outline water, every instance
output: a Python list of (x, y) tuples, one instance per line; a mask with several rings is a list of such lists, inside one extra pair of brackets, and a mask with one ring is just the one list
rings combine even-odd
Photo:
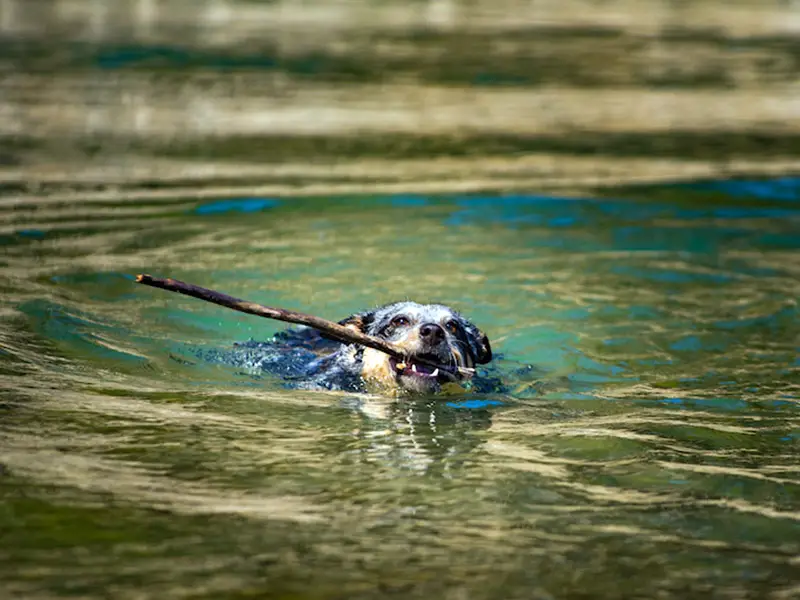
[[(2, 206), (2, 441), (0, 586), (8, 597), (207, 597), (444, 598), (795, 597), (800, 569), (800, 320), (800, 184), (796, 178), (611, 188), (590, 198), (523, 195), (422, 195), (190, 199), (179, 197), (133, 205), (124, 198), (76, 206), (55, 201)], [(404, 399), (286, 390), (278, 379), (198, 359), (198, 350), (227, 348), (237, 340), (268, 338), (281, 325), (135, 284), (131, 276), (142, 271), (179, 278), (257, 301), (339, 318), (369, 306), (402, 298), (453, 303), (490, 335), (508, 391), (489, 395)]]
[[(732, 3), (632, 0), (348, 2), (217, 0), (0, 0), (0, 598), (304, 598), (347, 599), (800, 598), (800, 131), (797, 3), (742, 0)], [(175, 277), (252, 300), (338, 319), (369, 306), (405, 298), (454, 304), (487, 333), (497, 356), (492, 367), (503, 383), (488, 393), (410, 399), (290, 390), (276, 377), (206, 360), (245, 339), (267, 340), (281, 325), (134, 283), (139, 272)]]

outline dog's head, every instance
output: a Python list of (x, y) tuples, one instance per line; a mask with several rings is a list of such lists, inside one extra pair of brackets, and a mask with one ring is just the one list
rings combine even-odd
[[(404, 360), (398, 360), (382, 352), (367, 348), (363, 349), (362, 366), (362, 376), (367, 381), (387, 387), (426, 393), (438, 391), (443, 383), (462, 382), (470, 378), (475, 365), (488, 363), (493, 357), (488, 338), (474, 325), (450, 307), (439, 304), (420, 304), (408, 301), (390, 304), (368, 312), (356, 314), (340, 323), (367, 334), (387, 340), (404, 349), (408, 358)], [(417, 359), (427, 360), (442, 365), (438, 369)]]

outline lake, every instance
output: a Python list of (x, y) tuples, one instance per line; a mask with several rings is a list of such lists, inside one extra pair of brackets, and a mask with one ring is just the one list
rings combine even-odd
[[(314, 10), (282, 13), (283, 23), (253, 47), (235, 2), (208, 3), (201, 16), (178, 11), (146, 12), (169, 3), (129, 3), (140, 19), (90, 11), (91, 2), (61, 2), (49, 21), (50, 40), (22, 2), (5, 1), (0, 166), (0, 587), (8, 598), (793, 598), (800, 594), (800, 198), (795, 49), (776, 7), (732, 11), (718, 31), (692, 30), (691, 21), (705, 5), (674, 7), (653, 23), (642, 14), (598, 10), (599, 29), (551, 6), (554, 23), (523, 31), (486, 8), (474, 30), (427, 2), (426, 31), (392, 2), (351, 14), (321, 38), (288, 36), (294, 18), (323, 19)], [(399, 397), (295, 390), (273, 375), (206, 359), (240, 341), (269, 339), (282, 325), (134, 283), (138, 272), (177, 278), (268, 305), (298, 309), (334, 320), (401, 298), (453, 304), (486, 332), (496, 353), (490, 372), (502, 382), (492, 393)], [(240, 2), (261, 16), (266, 7)]]

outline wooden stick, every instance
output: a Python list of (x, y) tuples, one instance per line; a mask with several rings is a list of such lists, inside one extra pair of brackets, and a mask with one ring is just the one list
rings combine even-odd
[[(402, 348), (382, 339), (367, 335), (356, 330), (322, 318), (299, 312), (280, 308), (270, 307), (233, 297), (226, 294), (170, 278), (165, 279), (155, 278), (145, 274), (138, 274), (135, 281), (148, 286), (179, 293), (245, 313), (286, 322), (309, 326), (322, 332), (340, 342), (358, 344), (381, 351), (401, 361), (408, 359), (408, 355)], [(452, 368), (419, 358), (414, 358), (416, 362), (436, 367), (450, 373)], [(458, 367), (459, 371), (470, 375), (474, 373), (473, 369)]]

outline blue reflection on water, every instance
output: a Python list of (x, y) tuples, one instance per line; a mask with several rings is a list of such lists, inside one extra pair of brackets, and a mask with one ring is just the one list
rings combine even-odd
[(579, 214), (564, 214), (565, 202), (580, 202), (581, 206), (588, 201), (571, 198), (558, 198), (547, 196), (510, 196), (488, 197), (475, 196), (455, 199), (455, 205), (460, 208), (448, 216), (445, 222), (454, 226), (475, 224), (488, 221), (502, 223), (509, 226), (532, 225), (555, 227), (562, 227), (576, 225), (584, 221)]
[(45, 238), (46, 233), (39, 229), (35, 229), (21, 229), (16, 232), (20, 237), (39, 239)]
[(502, 406), (506, 403), (498, 400), (470, 399), (471, 400), (455, 401), (446, 402), (446, 406), (458, 409), (481, 409), (485, 408)]
[[(444, 219), (449, 226), (476, 226), (491, 223), (513, 228), (536, 227), (551, 230), (552, 235), (532, 237), (529, 245), (547, 247), (565, 247), (572, 250), (589, 251), (610, 250), (607, 245), (570, 238), (570, 246), (564, 246), (565, 240), (556, 233), (558, 229), (602, 228), (614, 222), (609, 233), (612, 249), (630, 251), (680, 251), (685, 253), (714, 255), (724, 248), (735, 246), (786, 249), (800, 249), (800, 237), (795, 230), (785, 230), (800, 218), (800, 207), (751, 205), (699, 206), (654, 202), (638, 202), (618, 200), (565, 197), (507, 195), (498, 197), (480, 196), (461, 197), (450, 200), (454, 208)], [(717, 184), (723, 192), (730, 184), (739, 192), (733, 196), (742, 198), (758, 194), (758, 198), (793, 198), (798, 192), (800, 178), (785, 178), (773, 181), (743, 182), (707, 182), (663, 187), (711, 192)], [(722, 284), (730, 280), (730, 275), (718, 273), (642, 272), (638, 276), (675, 283), (687, 283), (701, 279)], [(718, 221), (729, 221), (728, 225), (720, 226)]]
[(197, 206), (194, 210), (195, 214), (206, 215), (215, 215), (238, 212), (243, 213), (253, 213), (277, 207), (280, 203), (278, 199), (264, 198), (231, 198)]
[(425, 197), (414, 195), (396, 195), (389, 197), (389, 201), (393, 206), (401, 208), (425, 206), (429, 204), (429, 200)]

